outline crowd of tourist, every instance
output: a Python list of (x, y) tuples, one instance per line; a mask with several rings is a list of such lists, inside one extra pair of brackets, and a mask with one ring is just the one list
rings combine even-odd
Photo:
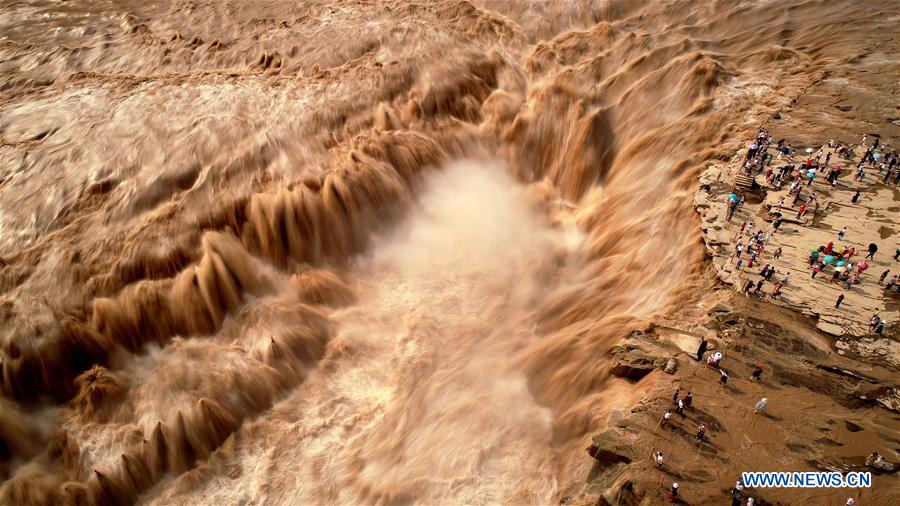
[[(748, 148), (741, 164), (743, 174), (751, 178), (756, 189), (756, 176), (764, 173), (767, 186), (777, 191), (789, 182), (789, 191), (770, 207), (769, 219), (759, 226), (750, 218), (742, 222), (734, 237), (734, 249), (731, 259), (740, 281), (736, 287), (748, 297), (759, 294), (766, 283), (770, 283), (769, 297), (778, 298), (791, 280), (789, 270), (776, 267), (783, 249), (773, 244), (788, 210), (800, 226), (814, 226), (819, 208), (819, 190), (827, 195), (840, 184), (844, 165), (835, 162), (850, 163), (861, 152), (854, 176), (855, 191), (850, 204), (858, 204), (861, 194), (870, 188), (861, 185), (869, 180), (874, 184), (900, 184), (900, 160), (896, 151), (881, 146), (879, 137), (867, 145), (868, 136), (863, 136), (862, 143), (856, 148), (832, 141), (818, 150), (807, 148), (804, 162), (798, 161), (790, 145), (783, 138), (775, 142), (768, 132), (761, 129)], [(846, 292), (864, 281), (878, 251), (878, 245), (872, 242), (865, 246), (863, 258), (856, 260), (861, 252), (845, 225), (836, 234), (838, 245), (833, 241), (811, 248), (807, 259), (812, 279), (823, 273), (822, 283), (837, 284), (843, 289), (833, 305), (839, 311)], [(689, 391), (684, 395), (677, 388), (672, 398), (672, 406), (664, 412), (659, 424), (662, 429), (674, 425), (673, 411), (686, 421), (685, 409), (690, 410), (693, 404), (693, 393)], [(721, 388), (727, 388), (729, 375), (720, 365), (724, 357), (720, 350), (705, 357), (708, 343), (703, 339), (697, 352), (697, 360), (718, 371)], [(746, 204), (746, 196), (735, 192), (728, 194), (726, 219), (729, 223)], [(739, 481), (730, 490), (732, 506), (753, 506), (754, 499), (747, 496), (743, 484)], [(886, 269), (878, 277), (877, 284), (889, 291), (900, 288), (897, 275)], [(869, 331), (881, 334), (888, 323), (876, 311), (869, 321)], [(698, 419), (696, 433), (698, 444), (707, 443), (709, 427)], [(769, 401), (765, 396), (753, 405), (753, 414), (765, 414)], [(679, 483), (674, 483), (667, 488), (668, 500), (679, 501)], [(760, 363), (750, 375), (749, 381), (759, 381), (766, 367)], [(654, 449), (653, 458), (658, 469), (663, 469), (664, 459), (661, 451)], [(893, 261), (900, 259), (900, 247), (894, 252)], [(789, 198), (797, 213), (785, 204)], [(856, 504), (851, 497), (846, 504)], [(744, 282), (744, 273), (751, 273)], [(774, 147), (775, 157), (769, 152)]]

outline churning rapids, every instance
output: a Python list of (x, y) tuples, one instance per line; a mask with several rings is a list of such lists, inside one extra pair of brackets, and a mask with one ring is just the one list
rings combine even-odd
[[(579, 490), (587, 474), (585, 443), (615, 408), (631, 404), (642, 392), (609, 375), (608, 349), (633, 329), (658, 316), (688, 315), (711, 282), (689, 200), (698, 170), (711, 158), (728, 156), (756, 127), (777, 115), (800, 136), (886, 120), (870, 112), (892, 108), (897, 3), (712, 1), (472, 2), (69, 1), (0, 2), (0, 388), (0, 504), (193, 503), (551, 503)], [(855, 105), (847, 116), (805, 115), (799, 110), (814, 84), (821, 96), (846, 92)]]

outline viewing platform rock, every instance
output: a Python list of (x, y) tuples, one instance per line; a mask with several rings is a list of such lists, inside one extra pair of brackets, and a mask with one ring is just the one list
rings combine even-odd
[[(834, 189), (821, 169), (812, 185), (803, 184), (800, 199), (795, 203), (789, 192), (796, 168), (786, 178), (781, 189), (768, 185), (765, 171), (747, 177), (742, 168), (743, 152), (739, 152), (729, 161), (712, 163), (700, 176), (699, 188), (694, 196), (694, 207), (701, 217), (702, 236), (716, 273), (722, 282), (742, 291), (749, 279), (755, 283), (761, 278), (760, 271), (768, 263), (777, 271), (758, 293), (751, 290), (750, 295), (794, 310), (817, 321), (820, 330), (837, 337), (835, 344), (839, 354), (868, 356), (895, 367), (900, 366), (900, 343), (897, 339), (897, 330), (900, 323), (900, 296), (897, 285), (890, 291), (878, 279), (885, 270), (889, 270), (885, 283), (895, 274), (900, 274), (900, 262), (893, 259), (899, 240), (900, 188), (882, 183), (883, 173), (867, 166), (865, 179), (856, 181), (855, 162), (833, 155), (830, 166), (840, 165), (844, 168)], [(876, 243), (879, 249), (858, 283), (847, 289), (842, 281), (831, 283), (834, 266), (829, 266), (812, 279), (809, 252), (830, 242), (839, 253), (845, 246), (855, 248), (858, 253), (848, 260), (855, 266), (865, 258), (869, 243)], [(744, 250), (742, 266), (738, 269), (735, 253), (740, 236), (747, 247), (750, 223), (754, 234), (761, 230), (765, 234), (773, 229), (771, 212), (781, 212), (782, 222), (751, 267), (747, 267), (749, 252)], [(731, 192), (745, 198), (745, 202), (727, 221), (728, 203)], [(882, 335), (872, 332), (868, 324), (875, 313), (887, 323)], [(788, 163), (798, 167), (807, 160), (803, 158), (795, 160), (771, 160), (775, 172)], [(797, 217), (799, 208), (813, 191), (817, 198), (802, 218)], [(787, 272), (790, 277), (777, 298), (771, 297), (774, 283), (782, 280)], [(834, 307), (840, 293), (846, 296), (839, 308)], [(843, 240), (837, 239), (841, 227), (847, 227)], [(782, 251), (779, 259), (773, 259), (773, 253), (780, 247)], [(851, 201), (856, 191), (861, 191), (857, 204)], [(746, 222), (748, 226), (741, 235), (741, 225)], [(783, 196), (784, 206), (777, 206)]]

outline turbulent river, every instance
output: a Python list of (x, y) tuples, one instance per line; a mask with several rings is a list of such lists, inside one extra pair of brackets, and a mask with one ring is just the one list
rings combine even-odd
[[(617, 340), (659, 315), (677, 318), (712, 284), (690, 202), (698, 171), (711, 159), (726, 158), (760, 127), (777, 125), (799, 137), (836, 135), (850, 123), (857, 129), (898, 125), (873, 111), (896, 110), (897, 3), (721, 1), (497, 2), (52, 1), (0, 1), (0, 475), (2, 504), (179, 503), (185, 504), (554, 503), (579, 490), (590, 467), (583, 449), (612, 411), (641, 395), (609, 373), (608, 351)], [(848, 106), (812, 116), (802, 107), (832, 102)]]

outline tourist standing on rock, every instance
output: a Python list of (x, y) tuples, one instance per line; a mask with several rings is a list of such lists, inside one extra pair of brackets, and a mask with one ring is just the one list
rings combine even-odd
[(656, 451), (654, 456), (655, 464), (657, 469), (661, 469), (663, 465), (664, 461), (663, 455), (660, 451)]
[(707, 430), (707, 427), (703, 424), (702, 424), (698, 427), (698, 431), (696, 437), (699, 441), (704, 441), (705, 439), (705, 434)]
[(767, 398), (764, 397), (759, 401), (755, 404), (754, 414), (759, 413), (764, 411), (767, 405)]
[(758, 293), (761, 289), (764, 283), (764, 279), (759, 279), (756, 284), (756, 286), (754, 290), (754, 293)]
[(883, 456), (879, 455), (877, 450), (870, 455), (866, 458), (865, 463), (866, 466), (875, 468), (875, 469), (887, 471), (892, 471), (893, 469), (892, 465), (884, 460)]
[(759, 364), (754, 370), (751, 374), (750, 379), (750, 381), (759, 380), (763, 371), (764, 367), (762, 364)]
[(835, 283), (839, 280), (840, 276), (840, 271), (836, 269), (833, 274), (830, 280), (828, 282), (832, 284)]
[(835, 305), (835, 308), (838, 310), (845, 297), (844, 293), (842, 292), (837, 298)]
[(860, 196), (860, 192), (858, 189), (853, 196), (851, 200), (851, 201), (853, 204), (857, 204)]
[(900, 248), (898, 248), (895, 250), (895, 254), (893, 258), (895, 261), (899, 259), (897, 258), (900, 258)]
[(708, 341), (704, 339), (701, 339), (701, 342), (698, 348), (697, 353), (697, 359), (698, 361), (702, 361), (703, 357), (708, 346)]
[(676, 390), (673, 395), (672, 400), (673, 400), (673, 404), (676, 404), (680, 397), (680, 389), (676, 389)]
[(802, 204), (799, 209), (795, 218), (799, 220), (802, 217), (806, 210), (806, 205), (804, 204)]
[(743, 292), (745, 296), (749, 297), (750, 290), (754, 287), (754, 283), (752, 279), (747, 281), (747, 283), (744, 288)]
[(878, 283), (879, 286), (882, 285), (882, 284), (889, 273), (889, 270), (885, 270), (880, 276)]
[(684, 402), (684, 407), (689, 408), (690, 408), (692, 404), (692, 400), (693, 396), (692, 397), (692, 392), (689, 391), (686, 395), (683, 400)]
[(813, 264), (811, 276), (814, 279), (821, 269), (821, 265), (817, 262)]
[(671, 488), (669, 490), (669, 494), (668, 498), (670, 502), (675, 502), (678, 498), (678, 487), (679, 487), (678, 483), (673, 483)]
[(781, 280), (781, 285), (785, 285), (788, 284), (790, 275), (790, 272), (787, 272), (783, 277)]
[(778, 160), (782, 159), (783, 155), (790, 153), (790, 145), (788, 144), (789, 145), (781, 146), (777, 149), (778, 153), (776, 157)]
[(771, 281), (772, 276), (778, 271), (772, 267), (767, 273), (765, 277), (766, 281)]
[(841, 241), (843, 240), (846, 233), (846, 226), (845, 226), (841, 228), (837, 235), (838, 240)]
[(661, 418), (660, 427), (664, 427), (669, 424), (672, 417), (672, 416), (671, 412), (667, 410), (664, 414), (662, 420)]
[(743, 501), (742, 502), (743, 492), (743, 484), (739, 479), (736, 484), (730, 491), (732, 498), (732, 506), (741, 506)]
[[(782, 253), (782, 249), (783, 248), (779, 247), (773, 253), (773, 259), (779, 259)], [(780, 220), (778, 223), (780, 224)]]
[(870, 243), (868, 247), (868, 254), (863, 258), (867, 259), (871, 259), (874, 260), (874, 254), (877, 252), (878, 248), (877, 244), (873, 243)]
[(686, 417), (684, 413), (684, 403), (683, 399), (679, 399), (678, 398), (677, 403), (676, 411), (681, 415), (683, 419)]
[(856, 180), (859, 181), (863, 181), (865, 177), (865, 174), (864, 163), (862, 162), (861, 161), (857, 168), (856, 175)]
[(727, 386), (727, 382), (729, 378), (729, 375), (725, 371), (720, 369), (720, 382), (723, 387)]

